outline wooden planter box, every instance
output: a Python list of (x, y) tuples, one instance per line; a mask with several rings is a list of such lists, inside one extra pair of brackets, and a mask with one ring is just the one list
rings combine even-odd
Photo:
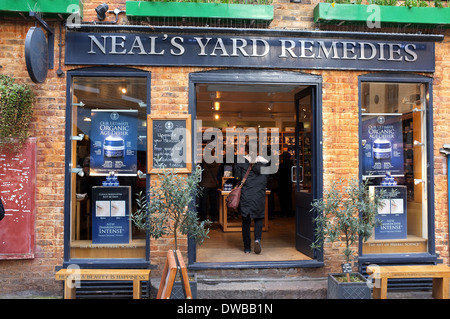
[(163, 2), (141, 1), (126, 1), (126, 12), (128, 17), (140, 19), (148, 17), (157, 18), (169, 17), (183, 19), (197, 19), (206, 18), (232, 20), (246, 20), (251, 21), (253, 20), (257, 23), (269, 23), (273, 20), (274, 12), (272, 5), (231, 4), (215, 3), (178, 2)]
[(351, 275), (355, 275), (360, 278), (363, 282), (339, 282), (335, 277), (345, 275), (346, 274), (336, 273), (332, 274), (328, 274), (328, 282), (327, 299), (371, 299), (371, 288), (369, 287), (367, 279), (359, 273), (351, 273)]
[(24, 14), (27, 16), (30, 11), (36, 11), (43, 15), (43, 17), (54, 18), (59, 18), (59, 16), (66, 18), (79, 9), (81, 17), (83, 13), (83, 4), (81, 0), (8, 0), (0, 0), (0, 15), (5, 16), (20, 16), (20, 13)]
[[(394, 6), (376, 6), (377, 11), (379, 9), (379, 16), (381, 25), (408, 25), (441, 26), (450, 27), (450, 7), (441, 8), (431, 7), (416, 7)], [(374, 12), (373, 8), (367, 5), (347, 4), (343, 4), (319, 3), (314, 9), (314, 22), (318, 23), (341, 24), (347, 22), (365, 24), (369, 21), (373, 23)]]

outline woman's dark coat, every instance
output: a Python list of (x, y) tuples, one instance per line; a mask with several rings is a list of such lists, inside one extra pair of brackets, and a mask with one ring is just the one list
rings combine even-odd
[[(239, 209), (243, 217), (258, 218), (264, 218), (265, 210), (265, 198), (266, 186), (269, 175), (267, 174), (261, 174), (261, 168), (270, 165), (258, 162), (253, 165), (253, 167), (242, 188)], [(250, 163), (246, 158), (244, 163), (237, 163), (235, 167), (235, 174), (239, 181), (243, 179), (250, 164)]]

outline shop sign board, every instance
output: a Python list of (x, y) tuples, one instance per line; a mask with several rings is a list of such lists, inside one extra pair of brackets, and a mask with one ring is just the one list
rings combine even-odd
[(278, 37), (270, 36), (166, 34), (66, 32), (66, 41), (65, 64), (70, 65), (120, 65), (228, 67), (263, 68), (308, 69), (376, 70), (389, 70), (419, 72), (435, 72), (435, 51), (434, 42), (414, 42), (408, 41), (343, 39)]
[(27, 33), (25, 41), (25, 60), (28, 73), (33, 82), (38, 83), (43, 83), (46, 79), (49, 67), (49, 55), (48, 48), (47, 39), (42, 29), (38, 27), (31, 27)]
[(93, 214), (92, 223), (92, 244), (129, 244), (131, 233), (130, 210), (131, 212), (131, 186), (125, 186), (107, 187), (99, 186), (92, 187), (92, 210)]

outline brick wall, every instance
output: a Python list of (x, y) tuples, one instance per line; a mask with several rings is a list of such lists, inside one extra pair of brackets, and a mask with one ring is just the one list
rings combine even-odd
[(438, 150), (446, 143), (450, 143), (450, 126), (449, 122), (450, 116), (450, 75), (448, 71), (450, 70), (450, 31), (446, 30), (444, 42), (436, 44), (436, 71), (434, 75), (433, 88), (434, 145), (434, 154), (435, 202), (435, 221), (436, 251), (447, 265), (450, 262), (449, 257), (449, 217), (448, 205), (449, 201), (448, 194), (448, 175), (447, 159)]
[[(60, 293), (62, 288), (61, 283), (54, 280), (54, 267), (62, 264), (63, 253), (64, 197), (64, 170), (66, 78), (56, 77), (59, 33), (57, 33), (55, 43), (55, 69), (49, 71), (47, 80), (42, 84), (32, 83), (27, 74), (24, 58), (24, 43), (27, 30), (35, 24), (24, 19), (1, 19), (0, 25), (0, 73), (16, 77), (20, 80), (31, 84), (36, 95), (35, 107), (31, 128), (31, 135), (37, 137), (37, 204), (36, 227), (36, 256), (33, 260), (0, 261), (0, 294), (24, 290), (35, 290)], [(358, 76), (362, 72), (350, 71), (324, 71), (317, 70), (308, 72), (323, 76), (323, 149), (324, 187), (328, 187), (332, 179), (342, 176), (358, 176)], [(434, 103), (434, 127), (436, 251), (444, 259), (444, 263), (449, 263), (448, 234), (448, 217), (447, 176), (446, 159), (438, 152), (443, 143), (450, 143), (450, 126), (448, 122), (450, 116), (450, 31), (446, 30), (444, 42), (436, 44), (436, 71), (434, 75), (433, 99)], [(163, 114), (174, 110), (185, 113), (188, 109), (188, 73), (206, 70), (199, 68), (146, 67), (145, 70), (152, 72), (151, 95), (152, 112)], [(316, 1), (304, 1), (300, 4), (291, 3), (287, 0), (274, 0), (275, 16), (270, 28), (315, 29), (311, 15)], [(325, 269), (312, 271), (315, 276), (331, 271), (339, 271), (340, 251), (344, 245), (339, 243), (334, 245), (326, 244)], [(158, 240), (151, 240), (151, 264), (161, 265), (154, 273), (160, 273), (167, 249), (172, 247), (173, 238), (165, 238)], [(84, 0), (84, 21), (96, 20), (94, 9), (99, 3), (95, 1)], [(117, 7), (125, 9), (125, 0), (108, 3), (111, 11)], [(187, 244), (185, 238), (180, 246), (186, 256)], [(64, 73), (68, 70), (63, 64)]]
[(44, 291), (51, 292), (60, 290), (62, 286), (54, 281), (54, 269), (56, 265), (61, 265), (63, 256), (63, 237), (64, 213), (63, 209), (64, 195), (64, 187), (65, 115), (65, 95), (66, 79), (57, 77), (55, 72), (57, 68), (49, 72), (47, 80), (42, 84), (35, 84), (30, 79), (25, 65), (24, 48), (25, 39), (28, 29), (36, 24), (23, 19), (19, 20), (0, 20), (0, 57), (1, 73), (15, 77), (18, 81), (29, 83), (36, 95), (30, 135), (37, 138), (37, 170), (35, 236), (35, 258), (30, 260), (0, 261), (0, 294), (14, 291), (27, 290)]

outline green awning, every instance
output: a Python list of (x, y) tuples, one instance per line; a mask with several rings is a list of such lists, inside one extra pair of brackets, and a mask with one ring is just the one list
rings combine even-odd
[(0, 15), (5, 16), (18, 16), (22, 14), (28, 15), (30, 11), (37, 12), (44, 18), (57, 18), (61, 16), (66, 18), (73, 13), (79, 11), (82, 17), (83, 11), (83, 5), (82, 0), (13, 0), (15, 1), (7, 0), (0, 0)]

